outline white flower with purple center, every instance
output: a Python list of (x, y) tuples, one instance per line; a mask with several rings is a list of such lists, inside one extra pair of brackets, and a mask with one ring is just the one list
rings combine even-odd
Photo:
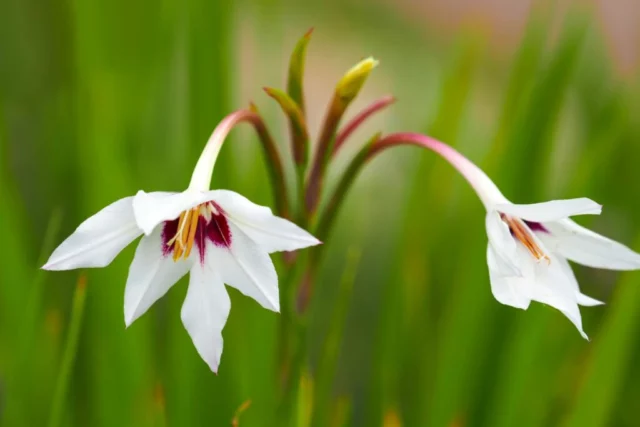
[(120, 251), (141, 235), (126, 283), (124, 308), (125, 322), (128, 326), (141, 316), (181, 278), (190, 271), (190, 279), (187, 293), (181, 312), (182, 321), (200, 355), (215, 373), (218, 369), (223, 347), (222, 331), (230, 311), (230, 300), (224, 284), (234, 287), (266, 308), (278, 312), (280, 308), (277, 274), (268, 253), (280, 251), (291, 251), (319, 244), (316, 238), (288, 220), (273, 215), (269, 208), (257, 205), (235, 192), (224, 190), (209, 190), (213, 167), (223, 141), (230, 128), (230, 123), (223, 121), (212, 134), (195, 168), (189, 188), (183, 193), (144, 192), (116, 201), (85, 221), (53, 253), (43, 268), (49, 270), (62, 270), (107, 266)]

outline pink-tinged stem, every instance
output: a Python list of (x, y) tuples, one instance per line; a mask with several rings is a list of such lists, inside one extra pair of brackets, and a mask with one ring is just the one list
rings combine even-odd
[(499, 190), (487, 175), (477, 166), (453, 148), (446, 144), (428, 136), (416, 133), (395, 133), (380, 139), (373, 144), (370, 149), (368, 155), (368, 159), (370, 159), (380, 152), (390, 147), (402, 145), (413, 145), (428, 149), (438, 154), (450, 163), (470, 184), (486, 207), (490, 207), (494, 203), (503, 201), (504, 197)]
[(263, 146), (273, 187), (276, 209), (279, 215), (286, 218), (290, 216), (283, 166), (274, 141), (269, 133), (263, 120), (258, 113), (248, 110), (238, 110), (226, 116), (216, 127), (208, 141), (196, 165), (192, 178), (190, 188), (204, 190), (208, 190), (216, 158), (224, 142), (232, 129), (240, 123), (247, 122), (253, 126)]
[(396, 99), (392, 96), (389, 95), (373, 102), (347, 123), (337, 134), (332, 155), (335, 156), (340, 148), (356, 129), (362, 125), (369, 117), (394, 103)]
[[(438, 154), (450, 163), (471, 185), (487, 208), (493, 204), (506, 201), (495, 185), (482, 170), (454, 149), (448, 145), (425, 135), (414, 133), (396, 133), (381, 138), (375, 137), (367, 144), (361, 150), (353, 159), (347, 168), (333, 193), (325, 210), (320, 217), (315, 234), (320, 240), (324, 241), (328, 239), (334, 221), (346, 195), (363, 167), (375, 156), (389, 148), (404, 145), (412, 145), (428, 149)], [(317, 258), (323, 248), (319, 247), (311, 251)]]

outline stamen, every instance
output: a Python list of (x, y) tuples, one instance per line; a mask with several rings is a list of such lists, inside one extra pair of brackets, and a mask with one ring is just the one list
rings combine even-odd
[(198, 221), (200, 208), (198, 206), (186, 211), (182, 212), (179, 220), (178, 229), (175, 236), (166, 244), (170, 246), (173, 245), (173, 260), (177, 261), (181, 258), (187, 259), (190, 254), (193, 246), (198, 225)]
[(520, 219), (510, 217), (501, 213), (501, 217), (509, 227), (512, 234), (517, 240), (521, 242), (536, 260), (540, 260), (543, 259), (550, 263), (550, 259), (538, 245), (531, 232)]
[(187, 211), (181, 213), (177, 232), (173, 239), (172, 239), (174, 247), (173, 260), (176, 261), (181, 257), (184, 251), (184, 245), (182, 239), (183, 231), (188, 221)]
[(174, 244), (181, 234), (182, 230), (184, 227), (184, 221), (186, 213), (187, 212), (182, 212), (180, 215), (176, 234), (167, 242), (167, 245), (170, 246), (174, 245)]
[(214, 202), (207, 202), (183, 212), (176, 219), (165, 222), (162, 234), (163, 247), (162, 251), (165, 256), (172, 254), (172, 258), (176, 262), (181, 259), (187, 259), (191, 254), (194, 245), (196, 245), (200, 255), (201, 263), (204, 263), (207, 240), (219, 247), (230, 248), (232, 237), (231, 232), (222, 208)]
[(192, 248), (194, 243), (196, 232), (198, 226), (199, 212), (200, 210), (198, 206), (191, 211), (190, 220), (190, 228), (187, 242), (186, 243), (186, 249), (184, 257), (185, 259), (189, 257)]

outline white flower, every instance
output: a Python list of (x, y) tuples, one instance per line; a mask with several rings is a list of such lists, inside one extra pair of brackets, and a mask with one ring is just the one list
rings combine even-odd
[(623, 245), (591, 231), (573, 222), (569, 216), (601, 213), (601, 206), (587, 198), (559, 200), (533, 204), (514, 204), (507, 200), (487, 175), (475, 165), (452, 148), (437, 141), (421, 137), (419, 143), (437, 152), (458, 169), (474, 188), (487, 210), (486, 227), (488, 238), (487, 258), (492, 292), (495, 298), (503, 304), (527, 310), (530, 301), (536, 301), (555, 307), (568, 317), (584, 338), (588, 339), (583, 330), (579, 306), (595, 306), (603, 303), (581, 293), (578, 284), (567, 259), (587, 266), (615, 270), (631, 270), (640, 269), (640, 255)]
[(142, 315), (182, 277), (190, 271), (190, 282), (181, 313), (182, 321), (199, 353), (213, 371), (217, 372), (223, 347), (222, 331), (230, 311), (230, 300), (224, 285), (232, 286), (270, 310), (279, 312), (279, 295), (276, 271), (268, 253), (280, 251), (290, 251), (319, 244), (317, 239), (291, 222), (273, 215), (270, 209), (255, 204), (235, 192), (224, 190), (209, 190), (213, 166), (221, 145), (233, 124), (224, 120), (214, 131), (195, 168), (189, 188), (183, 193), (144, 192), (116, 201), (85, 221), (53, 253), (43, 268), (49, 270), (65, 270), (79, 268), (107, 266), (119, 252), (139, 236), (144, 235), (138, 244), (126, 284), (124, 310), (127, 327)]

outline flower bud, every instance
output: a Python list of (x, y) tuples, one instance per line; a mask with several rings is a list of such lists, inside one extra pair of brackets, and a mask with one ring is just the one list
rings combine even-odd
[(336, 87), (336, 94), (341, 101), (346, 104), (350, 103), (357, 95), (362, 87), (367, 78), (373, 69), (377, 66), (379, 62), (373, 58), (370, 57), (363, 60), (350, 69), (342, 78)]

